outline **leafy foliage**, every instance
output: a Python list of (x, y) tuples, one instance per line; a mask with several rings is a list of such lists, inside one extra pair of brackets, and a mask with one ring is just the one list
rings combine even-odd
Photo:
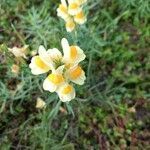
[[(56, 16), (56, 11), (59, 1), (51, 0), (52, 1), (44, 0), (1, 0), (0, 9), (0, 67), (0, 143), (1, 149), (42, 149), (47, 150), (72, 149), (123, 149), (128, 148), (135, 149), (149, 149), (149, 143), (148, 138), (150, 133), (149, 128), (149, 113), (150, 107), (149, 103), (150, 95), (150, 53), (149, 44), (150, 28), (149, 23), (150, 5), (148, 0), (111, 0), (89, 0), (85, 7), (85, 11), (87, 15), (87, 23), (78, 29), (71, 35), (66, 32), (64, 28), (64, 22)], [(28, 67), (30, 60), (30, 56), (25, 60), (21, 60), (21, 67), (19, 75), (12, 74), (11, 69), (11, 65), (16, 61), (13, 55), (9, 53), (7, 47), (20, 46), (26, 44), (30, 45), (29, 49), (30, 53), (38, 48), (41, 43), (47, 48), (58, 47), (61, 49), (60, 43), (61, 37), (65, 37), (71, 42), (77, 43), (86, 52), (86, 61), (81, 64), (86, 71), (87, 81), (83, 87), (77, 86), (77, 98), (69, 103), (60, 103), (57, 96), (44, 91), (41, 86), (45, 76), (42, 75), (37, 77), (32, 75)], [(35, 109), (36, 97), (41, 97), (46, 101), (47, 105), (46, 109), (42, 110)]]

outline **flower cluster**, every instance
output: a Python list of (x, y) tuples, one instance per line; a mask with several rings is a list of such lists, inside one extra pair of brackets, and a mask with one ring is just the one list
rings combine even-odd
[(88, 0), (67, 0), (67, 3), (66, 0), (61, 0), (61, 3), (57, 9), (57, 15), (63, 19), (64, 19), (64, 20), (66, 23), (66, 28), (67, 32), (72, 32), (74, 29), (76, 25), (76, 24), (80, 24), (80, 25), (84, 23), (86, 20), (86, 18), (82, 9), (83, 4)]
[(43, 85), (44, 90), (57, 93), (60, 99), (60, 100), (64, 102), (69, 101), (75, 98), (75, 90), (73, 86), (72, 82), (79, 85), (83, 85), (86, 78), (84, 72), (79, 64), (80, 62), (84, 60), (86, 56), (81, 48), (75, 45), (70, 46), (67, 40), (68, 39), (63, 38), (61, 42), (63, 51), (63, 56), (62, 54), (59, 50), (55, 48), (46, 50), (43, 46), (40, 46), (38, 52), (39, 55), (32, 57), (31, 62), (29, 66), (31, 68), (31, 72), (35, 75), (43, 74), (48, 72), (49, 73), (46, 79), (44, 80)]

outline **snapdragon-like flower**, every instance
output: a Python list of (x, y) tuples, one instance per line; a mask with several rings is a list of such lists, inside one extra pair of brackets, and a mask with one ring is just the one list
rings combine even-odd
[(50, 63), (51, 61), (50, 56), (48, 52), (47, 50), (46, 52), (46, 50), (42, 45), (40, 46), (38, 52), (40, 54), (33, 57), (32, 58), (31, 62), (29, 66), (31, 69), (32, 74), (37, 75), (45, 73), (51, 70), (51, 63)]
[(42, 109), (46, 107), (46, 104), (44, 100), (39, 97), (38, 97), (36, 101), (36, 108), (38, 109)]
[(44, 81), (43, 84), (43, 89), (50, 92), (56, 92), (58, 95), (61, 101), (66, 102), (71, 100), (75, 98), (75, 90), (73, 86), (73, 83), (80, 85), (83, 85), (86, 79), (85, 74), (79, 63), (84, 60), (86, 56), (85, 55), (82, 49), (76, 45), (72, 45), (70, 46), (67, 40), (68, 39), (63, 38), (61, 42), (63, 51), (63, 56), (62, 54), (59, 50), (55, 48), (46, 50), (43, 46), (40, 46), (38, 52), (39, 55), (37, 55), (33, 57), (29, 66), (31, 68), (31, 72), (35, 75), (43, 74), (44, 73), (48, 73), (48, 75)]
[(82, 25), (83, 24), (86, 22), (86, 18), (82, 9), (83, 5), (87, 0), (61, 0), (61, 3), (57, 9), (57, 15), (63, 19), (66, 23), (66, 28), (67, 32), (72, 32), (75, 28), (76, 24)]
[(18, 58), (19, 57), (27, 58), (26, 57), (28, 46), (28, 45), (26, 45), (20, 48), (16, 47), (10, 48), (8, 48), (9, 51), (14, 54), (14, 56)]

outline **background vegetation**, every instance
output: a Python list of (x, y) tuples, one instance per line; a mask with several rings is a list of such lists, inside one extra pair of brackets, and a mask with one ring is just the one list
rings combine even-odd
[[(89, 0), (84, 8), (87, 16), (87, 23), (80, 28), (77, 28), (76, 32), (71, 35), (64, 30), (64, 22), (55, 14), (60, 0), (0, 0), (0, 90), (0, 149), (5, 150), (9, 149), (22, 150), (32, 150), (36, 149), (51, 150), (71, 150), (76, 149), (81, 150), (130, 149), (143, 150), (150, 149), (150, 106), (149, 102), (150, 98), (150, 26), (148, 21), (150, 20), (150, 4), (149, 0)], [(61, 49), (60, 41), (64, 37), (68, 38), (71, 43), (77, 43), (86, 53), (86, 59), (82, 64), (85, 70), (87, 78), (85, 86), (76, 86), (77, 93), (77, 97), (69, 103), (61, 103), (56, 95), (43, 91), (42, 86), (44, 75), (36, 76), (32, 75), (28, 66), (30, 62), (31, 57), (29, 57), (27, 62), (22, 63), (19, 75), (17, 76), (12, 73), (10, 68), (14, 61), (14, 56), (6, 51), (6, 47), (29, 45), (30, 52), (38, 49), (39, 45), (41, 44), (48, 48), (56, 47)], [(37, 97), (41, 97), (46, 101), (47, 105), (46, 109), (38, 111), (35, 107)]]

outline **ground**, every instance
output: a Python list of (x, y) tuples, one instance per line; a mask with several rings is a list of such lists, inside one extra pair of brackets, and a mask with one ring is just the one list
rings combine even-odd
[[(57, 150), (61, 149), (68, 150), (78, 149), (85, 150), (111, 149), (114, 150), (118, 149), (146, 150), (150, 149), (150, 66), (150, 28), (149, 24), (150, 16), (150, 2), (147, 0), (89, 0), (83, 8), (87, 16), (87, 21), (84, 25), (79, 27), (71, 34), (66, 32), (64, 22), (57, 15), (56, 10), (59, 4), (59, 0), (28, 0), (1, 0), (0, 9), (0, 82), (0, 148), (3, 150), (12, 149), (17, 150), (32, 149)], [(61, 49), (60, 41), (63, 37), (67, 38), (70, 43), (77, 43), (84, 51), (86, 55), (86, 59), (82, 64), (86, 74), (86, 83), (82, 86), (76, 86), (77, 97), (69, 103), (61, 103), (55, 93), (52, 94), (42, 89), (42, 83), (46, 75), (35, 76), (31, 74), (29, 65), (31, 58), (30, 53), (38, 48), (41, 44), (48, 48), (56, 47)], [(11, 71), (11, 66), (16, 60), (12, 54), (7, 51), (8, 47), (19, 46), (29, 45), (29, 52), (27, 60), (21, 59), (20, 70), (19, 75), (14, 75)], [(46, 103), (46, 108), (41, 110), (35, 108), (37, 97), (41, 97)]]

